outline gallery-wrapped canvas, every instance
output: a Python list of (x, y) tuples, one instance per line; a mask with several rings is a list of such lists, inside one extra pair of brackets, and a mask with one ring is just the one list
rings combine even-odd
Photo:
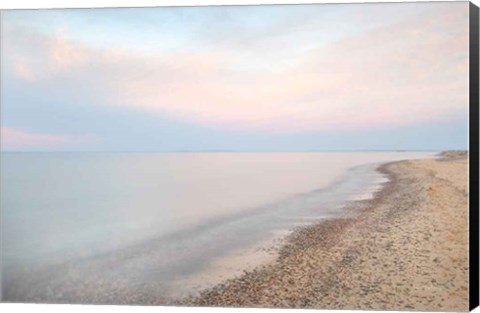
[(430, 311), (468, 311), (478, 305), (478, 7), (468, 2), (408, 2), (396, 3), (267, 5), (76, 9), (1, 10), (1, 103), (0, 205), (1, 213), (1, 296), (2, 302), (292, 308)]

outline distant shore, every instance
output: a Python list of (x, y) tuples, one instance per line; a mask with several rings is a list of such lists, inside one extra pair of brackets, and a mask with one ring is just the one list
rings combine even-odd
[(201, 306), (267, 307), (346, 309), (415, 310), (468, 311), (468, 161), (466, 152), (452, 151), (442, 153), (440, 159), (431, 159), (395, 162), (383, 165), (379, 170), (387, 174), (390, 180), (372, 200), (356, 202), (352, 209), (352, 217), (328, 220), (315, 225), (301, 228), (288, 237), (275, 262), (255, 269), (202, 292), (198, 296), (181, 300), (178, 304)]

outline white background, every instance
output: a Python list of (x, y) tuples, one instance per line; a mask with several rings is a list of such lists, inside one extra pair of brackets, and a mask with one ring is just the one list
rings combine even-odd
[[(128, 7), (151, 6), (176, 6), (195, 5), (234, 4), (238, 5), (251, 4), (276, 4), (309, 3), (346, 3), (379, 2), (369, 0), (365, 1), (353, 0), (348, 1), (334, 0), (327, 1), (303, 0), (298, 1), (292, 0), (175, 0), (85, 0), (0, 0), (0, 9), (19, 9), (42, 8), (78, 8), (101, 7)], [(178, 313), (182, 312), (193, 313), (221, 313), (225, 312), (230, 313), (291, 313), (308, 312), (304, 310), (278, 309), (236, 309), (214, 308), (195, 308), (173, 307), (109, 306), (75, 305), (16, 304), (0, 304), (0, 312), (6, 312), (21, 313), (25, 312), (56, 313), (64, 312), (81, 313), (89, 312), (98, 313)], [(320, 310), (316, 312), (334, 313), (338, 311), (330, 310)], [(392, 0), (383, 0), (380, 2), (403, 2)], [(471, 1), (478, 6), (480, 6), (480, 0)], [(340, 312), (355, 313), (360, 311), (354, 311), (346, 310)], [(480, 313), (478, 308), (473, 312)], [(378, 311), (361, 311), (364, 312), (380, 312)]]

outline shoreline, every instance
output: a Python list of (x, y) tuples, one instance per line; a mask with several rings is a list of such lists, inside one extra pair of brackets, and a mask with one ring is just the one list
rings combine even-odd
[(172, 289), (181, 289), (189, 286), (182, 296), (174, 295), (161, 300), (165, 303), (175, 305), (179, 303), (184, 303), (184, 299), (191, 299), (196, 297), (203, 292), (243, 275), (245, 273), (254, 271), (274, 263), (279, 256), (280, 252), (294, 234), (302, 229), (324, 223), (333, 220), (342, 220), (348, 218), (352, 218), (359, 212), (354, 212), (354, 209), (361, 205), (374, 199), (389, 181), (385, 172), (377, 170), (385, 164), (393, 163), (399, 161), (390, 161), (386, 163), (355, 165), (339, 178), (322, 190), (337, 188), (339, 184), (344, 183), (348, 177), (361, 168), (373, 167), (370, 170), (375, 173), (376, 179), (372, 179), (367, 184), (368, 187), (354, 195), (346, 195), (334, 216), (327, 216), (320, 218), (313, 222), (303, 223), (294, 226), (290, 229), (279, 231), (276, 235), (246, 247), (242, 247), (214, 260), (212, 264), (204, 269), (193, 275), (188, 276), (175, 282)]
[[(345, 217), (329, 219), (316, 224), (300, 227), (287, 236), (279, 248), (276, 260), (246, 272), (239, 277), (229, 279), (211, 288), (201, 291), (198, 296), (192, 296), (178, 300), (174, 304), (194, 306), (265, 307), (335, 309), (428, 310), (468, 311), (468, 250), (467, 228), (459, 231), (454, 245), (456, 252), (452, 253), (452, 247), (445, 243), (445, 232), (450, 231), (448, 223), (452, 220), (429, 203), (439, 197), (450, 198), (459, 188), (448, 183), (448, 171), (455, 167), (453, 171), (458, 173), (458, 168), (469, 164), (466, 155), (460, 152), (443, 152), (440, 158), (408, 161), (396, 161), (383, 164), (377, 170), (389, 178), (381, 190), (377, 191), (372, 199), (354, 201), (347, 210), (354, 214)], [(468, 207), (465, 203), (463, 212), (449, 212), (457, 217), (456, 227), (462, 227)], [(455, 200), (462, 202), (462, 195), (466, 203), (468, 196), (461, 191)], [(453, 277), (448, 283), (440, 282), (445, 275)], [(431, 194), (436, 191), (438, 185), (445, 189), (442, 193)], [(464, 171), (464, 180), (468, 183), (468, 172)], [(446, 225), (437, 224), (442, 218)], [(436, 175), (432, 166), (438, 171)], [(464, 226), (468, 228), (468, 220)]]

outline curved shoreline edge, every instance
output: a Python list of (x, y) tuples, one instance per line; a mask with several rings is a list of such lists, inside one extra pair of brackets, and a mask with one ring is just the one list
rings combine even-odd
[(201, 292), (198, 296), (181, 299), (173, 304), (193, 306), (251, 307), (313, 308), (322, 309), (436, 310), (449, 311), (468, 311), (468, 162), (466, 152), (446, 152), (438, 159), (432, 159), (392, 162), (380, 166), (378, 170), (388, 176), (389, 180), (373, 199), (356, 201), (349, 208), (353, 214), (344, 218), (338, 218), (299, 228), (286, 238), (275, 262), (260, 267)]

